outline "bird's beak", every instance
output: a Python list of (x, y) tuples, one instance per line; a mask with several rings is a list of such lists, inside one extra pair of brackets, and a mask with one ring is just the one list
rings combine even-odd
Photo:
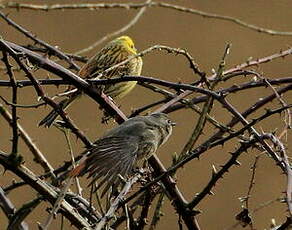
[(174, 126), (172, 127), (176, 126), (176, 123), (175, 122), (171, 122), (171, 126)]

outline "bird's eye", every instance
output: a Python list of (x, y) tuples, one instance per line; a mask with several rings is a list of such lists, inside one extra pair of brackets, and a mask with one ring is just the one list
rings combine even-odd
[(168, 120), (167, 123), (172, 126), (175, 126), (176, 124), (176, 123), (170, 120)]

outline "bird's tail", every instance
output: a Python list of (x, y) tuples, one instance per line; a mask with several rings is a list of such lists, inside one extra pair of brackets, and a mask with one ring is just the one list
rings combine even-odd
[(66, 176), (69, 177), (77, 177), (85, 173), (83, 173), (83, 172), (86, 166), (85, 160), (82, 161), (81, 159), (81, 163), (80, 163), (74, 168), (68, 172)]
[[(49, 128), (51, 126), (58, 116), (58, 113), (54, 110), (53, 109), (50, 113), (39, 122), (38, 126), (44, 126)], [(73, 101), (80, 96), (80, 94), (79, 92), (72, 95), (68, 98), (65, 99), (61, 101), (58, 105), (64, 110), (69, 107), (70, 103), (71, 105)]]
[(60, 175), (57, 178), (55, 182), (55, 183), (59, 184), (60, 183), (68, 178), (71, 178), (80, 176), (86, 165), (85, 166), (85, 162), (82, 162), (79, 164), (74, 168), (72, 166)]

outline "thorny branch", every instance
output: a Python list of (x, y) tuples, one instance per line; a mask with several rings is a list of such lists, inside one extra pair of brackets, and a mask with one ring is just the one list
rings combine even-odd
[[(16, 106), (12, 105), (12, 121), (11, 123), (13, 132), (12, 147), (11, 154), (13, 155), (17, 155), (18, 151), (18, 141), (19, 137), (18, 128), (18, 124), (17, 120), (18, 120), (17, 114), (17, 110)], [(5, 64), (7, 69), (7, 73), (10, 79), (11, 84), (12, 88), (12, 102), (13, 104), (17, 104), (17, 93), (18, 88), (16, 82), (16, 80), (11, 67), (12, 67), (9, 62), (7, 54), (4, 50), (3, 53), (3, 59), (2, 59)]]

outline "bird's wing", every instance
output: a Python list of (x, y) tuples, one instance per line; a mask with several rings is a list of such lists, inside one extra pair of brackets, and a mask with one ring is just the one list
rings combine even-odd
[(137, 154), (139, 146), (139, 141), (138, 137), (134, 136), (125, 136), (121, 137), (107, 137), (103, 138), (96, 142), (94, 147), (90, 151), (84, 162), (81, 162), (79, 169), (75, 175), (80, 176), (88, 174), (88, 178), (93, 178), (89, 185), (93, 184), (95, 182), (100, 179), (101, 179), (98, 184), (99, 189), (105, 182), (106, 184), (103, 194), (113, 184), (118, 180), (118, 175), (124, 176), (130, 173), (132, 169), (137, 158)]
[[(105, 53), (101, 54), (101, 53), (90, 59), (80, 70), (78, 75), (83, 78), (87, 78), (91, 79), (97, 77), (99, 73), (101, 73), (111, 67), (127, 59), (130, 55), (129, 53), (125, 51), (120, 51), (122, 52), (118, 52), (111, 54), (113, 55), (109, 55)], [(104, 74), (105, 75), (101, 77), (101, 79), (106, 78), (110, 78), (116, 76), (120, 76), (129, 74), (129, 71), (131, 71), (131, 69), (128, 62), (125, 64), (121, 65)]]

